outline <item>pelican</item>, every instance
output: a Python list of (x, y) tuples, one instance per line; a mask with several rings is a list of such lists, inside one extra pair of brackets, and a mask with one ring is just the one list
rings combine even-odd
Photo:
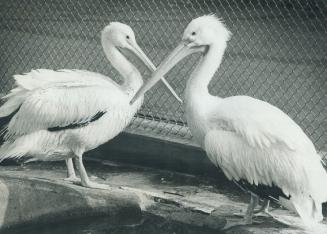
[[(104, 189), (108, 186), (90, 181), (82, 161), (83, 153), (95, 148), (116, 136), (128, 125), (143, 102), (143, 97), (130, 106), (129, 101), (143, 83), (142, 76), (135, 66), (127, 60), (120, 50), (126, 49), (134, 53), (152, 72), (155, 67), (137, 44), (134, 33), (129, 26), (118, 22), (113, 22), (104, 28), (101, 34), (101, 43), (107, 58), (123, 78), (123, 83), (120, 85), (108, 77), (97, 73), (81, 70), (61, 70), (57, 71), (42, 69), (32, 71), (23, 75), (14, 75), (16, 85), (6, 97), (6, 103), (0, 107), (0, 118), (7, 120), (7, 125), (3, 130), (4, 143), (0, 149), (0, 161), (9, 158), (17, 159), (27, 155), (39, 160), (66, 160), (68, 172), (68, 180), (74, 181), (78, 180), (75, 173), (73, 158), (80, 175), (80, 184), (85, 187)], [(169, 90), (174, 91), (166, 81), (162, 79)], [(172, 94), (180, 100), (176, 93)]]
[(299, 126), (286, 114), (276, 107), (266, 102), (247, 96), (233, 96), (224, 98), (211, 95), (208, 90), (208, 85), (214, 74), (220, 65), (231, 34), (224, 24), (213, 15), (207, 15), (192, 20), (184, 31), (182, 41), (160, 65), (153, 75), (140, 89), (130, 102), (135, 102), (165, 74), (185, 57), (193, 53), (199, 52), (202, 56), (186, 85), (184, 106), (186, 118), (191, 132), (195, 140), (206, 152), (211, 162), (221, 169), (229, 180), (233, 180), (248, 191), (252, 196), (242, 224), (250, 224), (260, 197), (264, 199), (261, 209), (267, 211), (270, 199), (276, 199), (287, 208), (297, 212), (305, 226), (315, 225), (323, 219), (322, 212), (322, 203), (327, 200), (327, 175), (322, 163), (322, 159), (317, 153), (313, 144)]

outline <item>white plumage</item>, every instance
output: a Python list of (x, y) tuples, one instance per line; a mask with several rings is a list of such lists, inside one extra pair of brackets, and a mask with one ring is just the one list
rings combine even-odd
[[(8, 131), (5, 137), (7, 141), (1, 148), (1, 152), (6, 158), (13, 157), (19, 157), (28, 154), (41, 160), (58, 160), (60, 155), (65, 159), (71, 151), (75, 152), (82, 148), (84, 152), (90, 150), (107, 141), (118, 134), (129, 122), (140, 106), (142, 100), (132, 106), (129, 105), (130, 96), (111, 80), (99, 74), (85, 71), (69, 70), (55, 71), (41, 69), (43, 70), (35, 70), (25, 75), (14, 77), (21, 90), (19, 96), (19, 102), (16, 102), (16, 106), (19, 110), (13, 117), (8, 125)], [(88, 123), (98, 112), (107, 112), (98, 120), (90, 123), (85, 126), (61, 131), (49, 131), (49, 129), (57, 127), (64, 127), (70, 125)], [(14, 99), (18, 99), (18, 95), (13, 95), (3, 107), (3, 108)], [(48, 82), (44, 82), (44, 77), (46, 77)], [(29, 85), (24, 86), (24, 82)]]
[[(274, 184), (281, 188), (286, 196), (290, 195), (294, 198), (296, 194), (307, 193), (308, 199), (310, 195), (315, 200), (322, 202), (327, 200), (327, 194), (326, 189), (323, 189), (327, 182), (327, 178), (325, 170), (321, 164), (321, 158), (316, 152), (312, 143), (297, 124), (279, 109), (265, 102), (246, 96), (236, 96), (223, 99), (211, 114), (208, 120), (209, 128), (201, 142), (207, 153), (210, 159), (215, 165), (220, 167), (228, 178), (236, 180), (244, 179), (256, 185), (261, 184), (272, 186)], [(203, 119), (194, 121), (206, 121)], [(188, 119), (192, 119), (191, 115)]]
[[(0, 109), (0, 118), (13, 115), (7, 126), (3, 131), (5, 142), (0, 149), (0, 161), (7, 158), (19, 158), (25, 155), (29, 155), (39, 160), (57, 160), (66, 159), (68, 169), (69, 179), (76, 180), (75, 173), (71, 158), (75, 158), (81, 177), (81, 184), (86, 187), (99, 188), (105, 188), (105, 186), (91, 182), (88, 178), (82, 162), (83, 153), (95, 148), (116, 136), (127, 126), (142, 103), (143, 99), (138, 100), (134, 105), (128, 103), (136, 91), (143, 83), (141, 75), (135, 67), (120, 53), (119, 49), (128, 49), (135, 53), (151, 71), (155, 68), (136, 43), (134, 33), (129, 26), (115, 22), (104, 28), (101, 39), (105, 54), (113, 66), (122, 76), (124, 80), (122, 85), (119, 85), (108, 77), (97, 73), (79, 70), (61, 70), (57, 71), (42, 69), (32, 71), (23, 75), (14, 75), (16, 86), (6, 97), (7, 101)], [(166, 82), (168, 88), (172, 90)]]
[[(143, 85), (132, 100), (132, 102), (141, 96), (157, 82), (161, 76), (165, 74), (184, 57), (195, 52), (201, 52), (203, 56), (188, 81), (185, 91), (185, 110), (187, 122), (195, 140), (205, 149), (209, 158), (216, 166), (221, 168), (228, 179), (236, 181), (246, 181), (251, 185), (277, 186), (286, 197), (290, 196), (290, 200), (279, 198), (282, 204), (288, 208), (296, 211), (301, 217), (305, 224), (310, 226), (322, 220), (322, 203), (327, 200), (327, 174), (322, 165), (321, 158), (317, 153), (313, 144), (303, 131), (291, 118), (276, 107), (266, 102), (246, 96), (235, 96), (224, 98), (210, 95), (208, 91), (208, 84), (221, 63), (230, 35), (223, 23), (213, 16), (204, 16), (193, 20), (184, 31), (182, 43), (163, 61), (150, 80)], [(251, 223), (254, 209), (258, 201), (258, 197), (250, 191), (252, 198), (245, 217), (246, 223)]]

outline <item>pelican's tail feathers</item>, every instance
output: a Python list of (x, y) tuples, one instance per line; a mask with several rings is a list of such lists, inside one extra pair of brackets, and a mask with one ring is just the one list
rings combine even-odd
[(322, 203), (318, 202), (314, 202), (313, 217), (317, 222), (319, 222), (323, 220), (322, 207)]
[(27, 152), (26, 147), (23, 146), (25, 145), (20, 145), (20, 140), (19, 138), (13, 142), (5, 142), (0, 148), (0, 164), (3, 160), (8, 159), (19, 159), (24, 156)]
[[(9, 124), (12, 119), (16, 114), (18, 112), (23, 101), (22, 99), (14, 97), (12, 97), (5, 103), (0, 108), (0, 145), (4, 144), (10, 134), (8, 134), (8, 128)], [(1, 155), (0, 157), (1, 159)]]
[(322, 210), (322, 204), (323, 203), (314, 201), (311, 197), (297, 196), (293, 196), (295, 197), (291, 197), (290, 201), (291, 201), (297, 213), (301, 218), (306, 226), (310, 228), (314, 227), (323, 219)]
[(24, 102), (26, 93), (21, 93), (21, 94), (13, 96), (12, 96), (0, 107), (0, 122), (4, 122), (1, 119), (4, 118), (8, 118), (9, 116), (10, 120), (13, 114), (17, 113), (17, 112), (22, 104)]
[(325, 168), (324, 167), (324, 163), (320, 155), (316, 153), (309, 157), (305, 157), (307, 158), (306, 166), (307, 188), (305, 191), (307, 191), (310, 195), (314, 201), (319, 201), (322, 203), (327, 201), (327, 173)]
[(279, 203), (286, 208), (291, 211), (299, 215), (302, 221), (303, 222), (299, 223), (293, 219), (287, 219), (287, 225), (293, 226), (308, 231), (308, 233), (323, 234), (327, 233), (327, 225), (320, 222), (323, 220), (322, 209), (322, 203), (313, 201), (309, 196), (309, 198), (299, 197), (294, 197), (290, 199), (286, 199), (281, 197), (279, 199)]

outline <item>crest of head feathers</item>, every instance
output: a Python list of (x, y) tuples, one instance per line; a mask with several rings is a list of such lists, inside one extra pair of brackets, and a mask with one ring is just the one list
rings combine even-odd
[(225, 25), (222, 21), (222, 20), (217, 17), (217, 16), (213, 14), (208, 14), (210, 15), (205, 15), (194, 19), (190, 22), (187, 28), (189, 27), (200, 28), (205, 27), (210, 28), (215, 31), (216, 31), (217, 35), (224, 38), (225, 41), (228, 41), (230, 38), (232, 34)]

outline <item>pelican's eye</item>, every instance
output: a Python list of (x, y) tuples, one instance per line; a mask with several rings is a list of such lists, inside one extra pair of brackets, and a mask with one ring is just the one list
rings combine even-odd
[(196, 35), (196, 32), (193, 31), (191, 35), (194, 35), (192, 36)]
[(127, 34), (126, 39), (130, 39), (130, 38)]

